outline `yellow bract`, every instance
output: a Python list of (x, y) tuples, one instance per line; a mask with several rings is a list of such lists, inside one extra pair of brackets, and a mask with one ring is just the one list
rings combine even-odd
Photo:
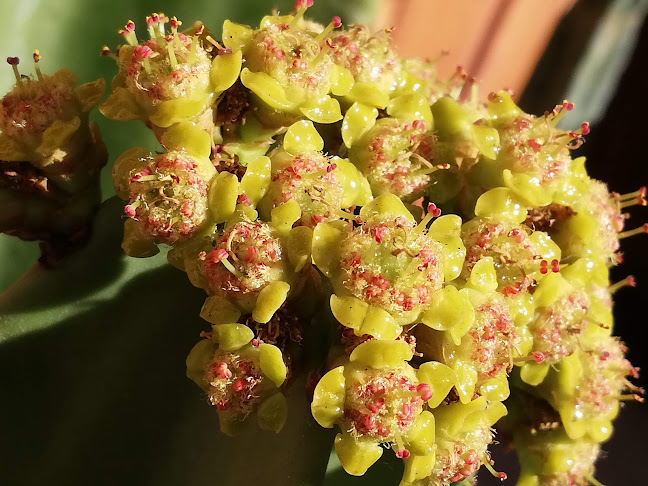
[(504, 221), (514, 224), (519, 224), (526, 220), (527, 216), (527, 211), (523, 200), (509, 189), (501, 187), (490, 190), (481, 195), (478, 199), (475, 206), (475, 215), (479, 217), (488, 218)]
[(286, 378), (287, 374), (287, 369), (283, 360), (281, 351), (275, 346), (263, 343), (259, 345), (259, 363), (263, 373), (278, 387), (282, 385)]
[(311, 410), (314, 418), (320, 425), (326, 428), (332, 428), (339, 418), (343, 417), (346, 392), (345, 385), (344, 366), (340, 366), (324, 374), (318, 383), (315, 389), (311, 406)]
[(290, 154), (295, 155), (312, 151), (321, 151), (324, 146), (323, 140), (311, 121), (307, 120), (302, 120), (290, 126), (285, 134), (283, 144), (283, 149)]
[(350, 356), (350, 362), (357, 362), (372, 368), (385, 368), (402, 366), (405, 361), (411, 360), (413, 356), (411, 346), (404, 341), (370, 340), (361, 344), (354, 349)]
[(254, 332), (248, 327), (242, 324), (219, 324), (212, 327), (212, 340), (217, 343), (220, 350), (225, 351), (233, 351), (241, 348), (250, 342), (254, 337)]
[(341, 130), (341, 134), (346, 147), (351, 148), (357, 140), (358, 140), (373, 127), (378, 116), (378, 110), (372, 106), (356, 102), (348, 109), (344, 117)]
[(383, 449), (380, 445), (373, 442), (356, 439), (346, 432), (336, 436), (334, 446), (339, 460), (345, 471), (350, 475), (359, 476), (363, 475), (382, 455)]

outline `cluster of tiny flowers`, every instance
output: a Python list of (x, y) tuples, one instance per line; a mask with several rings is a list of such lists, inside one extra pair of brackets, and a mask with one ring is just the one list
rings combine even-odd
[(41, 57), (39, 50), (33, 52), (34, 76), (23, 74), (19, 71), (20, 58), (8, 56), (7, 63), (12, 67), (16, 80), (16, 86), (0, 100), (0, 198), (5, 202), (0, 223), (0, 232), (10, 234), (25, 240), (41, 240), (41, 261), (47, 264), (54, 264), (77, 243), (85, 240), (93, 216), (101, 199), (98, 174), (107, 161), (108, 155), (96, 123), (89, 121), (88, 112), (96, 106), (104, 95), (106, 83), (103, 79), (77, 86), (77, 77), (72, 72), (62, 69), (51, 75), (44, 74), (40, 69)]
[(129, 179), (130, 193), (130, 203), (124, 207), (126, 215), (139, 223), (143, 232), (155, 240), (170, 244), (190, 238), (203, 223), (207, 216), (207, 183), (196, 171), (196, 163), (187, 155), (180, 152), (169, 152), (156, 157), (144, 168), (134, 171)]
[[(207, 294), (200, 316), (211, 325), (187, 357), (187, 373), (218, 411), (222, 432), (233, 435), (241, 422), (255, 416), (261, 429), (280, 432), (288, 413), (284, 391), (298, 375), (307, 376), (313, 418), (325, 428), (340, 428), (333, 444), (341, 465), (351, 475), (362, 475), (389, 449), (404, 462), (403, 486), (444, 486), (473, 479), (482, 465), (498, 478), (488, 451), (504, 416), (518, 417), (525, 407), (514, 397), (529, 394), (553, 412), (555, 433), (538, 439), (507, 434), (530, 458), (564, 448), (582, 465), (572, 471), (522, 469), (538, 485), (559, 484), (568, 474), (572, 485), (592, 474), (600, 443), (606, 440), (619, 404), (642, 393), (628, 381), (638, 372), (624, 359), (625, 347), (612, 335), (611, 294), (634, 279), (610, 286), (607, 269), (619, 260), (619, 239), (646, 231), (646, 226), (624, 231), (624, 208), (645, 202), (645, 189), (621, 196), (587, 175), (583, 160), (570, 156), (590, 130), (586, 122), (573, 132), (559, 129), (556, 124), (574, 106), (566, 101), (539, 117), (524, 113), (503, 90), (481, 101), (473, 80), (461, 68), (448, 80), (437, 78), (433, 62), (399, 58), (388, 31), (373, 33), (365, 26), (344, 27), (337, 16), (326, 26), (304, 19), (312, 0), (297, 0), (292, 14), (266, 16), (257, 28), (224, 21), (222, 39), (214, 39), (200, 22), (183, 32), (178, 21), (156, 13), (147, 19), (150, 40), (140, 44), (130, 21), (121, 33), (128, 43), (115, 56), (120, 67), (103, 112), (113, 119), (139, 119), (154, 131), (164, 150), (156, 156), (143, 149), (130, 149), (115, 163), (114, 180), (118, 194), (127, 201), (124, 248), (130, 256), (149, 256), (168, 244), (168, 260)], [(297, 359), (313, 338), (331, 344), (326, 360), (313, 369), (304, 369), (308, 360)]]

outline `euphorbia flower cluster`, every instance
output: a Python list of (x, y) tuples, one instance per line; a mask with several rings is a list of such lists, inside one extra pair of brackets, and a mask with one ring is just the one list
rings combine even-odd
[[(619, 240), (646, 231), (646, 225), (625, 232), (624, 207), (646, 204), (645, 189), (621, 196), (587, 175), (583, 159), (570, 156), (590, 131), (587, 122), (568, 132), (556, 124), (574, 106), (566, 101), (539, 117), (524, 113), (504, 90), (481, 100), (474, 83), (460, 68), (450, 80), (437, 79), (432, 62), (399, 58), (387, 31), (375, 33), (360, 25), (345, 27), (337, 16), (325, 27), (304, 17), (313, 0), (297, 0), (292, 14), (265, 16), (257, 28), (225, 21), (219, 40), (200, 22), (183, 31), (179, 20), (155, 13), (145, 19), (149, 40), (139, 41), (132, 20), (119, 32), (127, 43), (112, 55), (119, 62), (112, 93), (100, 110), (114, 120), (140, 120), (153, 130), (163, 148), (156, 155), (137, 147), (122, 154), (112, 171), (116, 192), (126, 203), (123, 249), (133, 257), (148, 257), (168, 245), (168, 260), (207, 294), (200, 316), (211, 325), (187, 357), (187, 373), (218, 411), (223, 432), (233, 434), (253, 415), (263, 429), (279, 432), (292, 413), (282, 393), (296, 375), (318, 376), (312, 387), (312, 417), (325, 428), (339, 427), (333, 446), (345, 471), (361, 476), (389, 449), (405, 463), (402, 485), (443, 486), (472, 479), (482, 465), (501, 480), (507, 476), (494, 470), (488, 449), (501, 425), (524, 460), (520, 485), (584, 484), (592, 479), (600, 444), (609, 438), (613, 419), (624, 401), (639, 399), (642, 392), (628, 380), (638, 373), (624, 357), (625, 347), (612, 333), (611, 294), (634, 279), (610, 285), (608, 271), (618, 260)], [(91, 102), (71, 90), (69, 75), (22, 82), (2, 102), (3, 155), (9, 146), (45, 171), (51, 162), (41, 147), (68, 147), (72, 138), (51, 140), (51, 125), (69, 126)], [(293, 355), (314, 334), (330, 349), (315, 371)], [(52, 102), (44, 112), (30, 112), (22, 105), (47, 92)], [(29, 120), (19, 130), (18, 115)]]
[[(623, 357), (624, 347), (611, 335), (609, 265), (616, 263), (619, 239), (639, 231), (623, 232), (625, 206), (645, 202), (643, 190), (624, 196), (609, 193), (605, 185), (588, 177), (582, 160), (570, 157), (590, 128), (585, 122), (576, 131), (563, 131), (555, 125), (574, 106), (567, 101), (539, 118), (521, 111), (506, 92), (494, 93), (481, 103), (473, 82), (461, 69), (448, 81), (434, 78), (433, 65), (397, 58), (388, 31), (372, 34), (365, 26), (344, 27), (336, 16), (327, 27), (303, 19), (311, 2), (299, 0), (292, 15), (267, 15), (256, 29), (225, 21), (222, 41), (211, 38), (200, 24), (183, 34), (171, 23), (174, 40), (164, 40), (164, 15), (145, 45), (137, 44), (128, 23), (125, 34), (134, 48), (120, 53), (120, 89), (139, 104), (167, 152), (154, 157), (136, 151), (125, 154), (118, 165), (115, 184), (129, 200), (125, 211), (137, 233), (127, 232), (125, 247), (132, 254), (160, 243), (173, 246), (168, 259), (209, 295), (200, 315), (214, 326), (188, 358), (188, 373), (219, 411), (223, 430), (230, 433), (256, 410), (263, 428), (279, 431), (287, 413), (279, 388), (288, 386), (278, 369), (290, 364), (290, 374), (303, 373), (285, 342), (271, 352), (260, 336), (292, 335), (288, 320), (272, 316), (291, 315), (308, 340), (309, 329), (324, 328), (333, 343), (312, 400), (312, 414), (323, 427), (340, 427), (334, 447), (343, 468), (359, 476), (381, 457), (385, 446), (406, 462), (402, 485), (447, 485), (473, 477), (482, 464), (495, 475), (488, 450), (510, 394), (532, 393), (556, 411), (562, 433), (544, 437), (586, 462), (571, 475), (591, 474), (599, 443), (609, 437), (610, 423), (631, 384), (625, 377), (636, 372)], [(146, 101), (129, 87), (129, 76), (141, 76), (161, 96)], [(532, 454), (546, 449), (519, 433), (514, 442)], [(563, 471), (546, 470), (530, 473), (552, 485)], [(306, 301), (330, 303), (314, 320)], [(186, 110), (191, 89), (200, 93), (200, 109)], [(211, 169), (207, 169), (205, 154), (211, 154)]]

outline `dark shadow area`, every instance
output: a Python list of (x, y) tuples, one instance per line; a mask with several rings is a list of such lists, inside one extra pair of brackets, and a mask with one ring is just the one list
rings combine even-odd
[(535, 69), (531, 78), (520, 99), (520, 105), (527, 113), (542, 114), (545, 110), (549, 110), (563, 99), (569, 82), (578, 63), (592, 39), (593, 32), (609, 4), (610, 0), (580, 0), (574, 6), (560, 22)]
[(76, 302), (102, 289), (120, 277), (126, 265), (124, 253), (120, 246), (123, 232), (123, 204), (118, 198), (113, 198), (103, 203), (94, 221), (92, 237), (86, 246), (61, 262), (59, 266), (50, 269), (36, 265), (20, 278), (0, 296), (0, 315), (6, 315), (32, 311), (53, 306), (59, 306), (67, 302)]
[(253, 423), (240, 437), (232, 439), (220, 434), (216, 410), (207, 404), (200, 389), (185, 376), (185, 358), (207, 325), (197, 316), (205, 295), (169, 265), (137, 275), (125, 285), (114, 300), (99, 302), (89, 310), (41, 331), (14, 340), (0, 346), (0, 417), (0, 468), (3, 486), (141, 485), (148, 484), (157, 486), (262, 484), (264, 478), (274, 478), (269, 484), (320, 484), (332, 442), (331, 431), (321, 429), (311, 418), (303, 384), (298, 378), (288, 394), (290, 418), (280, 435), (259, 431)]

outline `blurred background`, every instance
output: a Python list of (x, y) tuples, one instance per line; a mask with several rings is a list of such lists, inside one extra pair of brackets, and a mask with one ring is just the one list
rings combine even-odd
[[(379, 0), (317, 0), (309, 14), (326, 24), (332, 15), (340, 15), (345, 23), (359, 22), (371, 24), (377, 29), (392, 28), (395, 43), (402, 55), (440, 59), (437, 65), (440, 76), (448, 77), (460, 66), (478, 81), (483, 99), (492, 90), (510, 88), (523, 109), (539, 115), (566, 98), (575, 103), (577, 108), (561, 122), (564, 127), (577, 127), (584, 119), (591, 122), (592, 130), (579, 154), (587, 156), (589, 172), (619, 193), (631, 192), (648, 182), (648, 145), (642, 142), (648, 104), (645, 88), (648, 84), (648, 49), (647, 0)], [(98, 56), (103, 45), (115, 46), (121, 39), (116, 32), (129, 18), (138, 23), (154, 10), (177, 16), (187, 26), (199, 19), (218, 35), (224, 18), (253, 25), (274, 7), (285, 13), (293, 8), (291, 0), (174, 0), (0, 0), (0, 18), (4, 20), (0, 45), (0, 59), (19, 55), (23, 74), (31, 74), (31, 52), (38, 47), (42, 56), (41, 69), (50, 74), (63, 67), (75, 72), (82, 83), (103, 77), (110, 81), (116, 70), (114, 61)], [(616, 299), (617, 332), (630, 346), (630, 361), (648, 371), (646, 334), (646, 303), (648, 299), (648, 238), (639, 236), (622, 242), (626, 262), (613, 269), (613, 280), (620, 280), (630, 273), (636, 276), (639, 288), (621, 290)], [(648, 408), (634, 404), (624, 408), (613, 439), (606, 447), (609, 457), (601, 466), (597, 478), (609, 486), (646, 483), (638, 464), (648, 456)], [(33, 264), (38, 255), (37, 245), (25, 243), (0, 235), (0, 293)], [(95, 115), (110, 153), (110, 165), (123, 150), (140, 144), (155, 148), (155, 138), (139, 123), (115, 123)], [(633, 208), (628, 226), (633, 228), (648, 220), (647, 208)], [(0, 92), (7, 92), (15, 82), (10, 66), (6, 66), (0, 75)], [(102, 178), (105, 199), (114, 195), (108, 169)], [(646, 371), (639, 382), (646, 387)], [(502, 469), (515, 469), (514, 463)]]

